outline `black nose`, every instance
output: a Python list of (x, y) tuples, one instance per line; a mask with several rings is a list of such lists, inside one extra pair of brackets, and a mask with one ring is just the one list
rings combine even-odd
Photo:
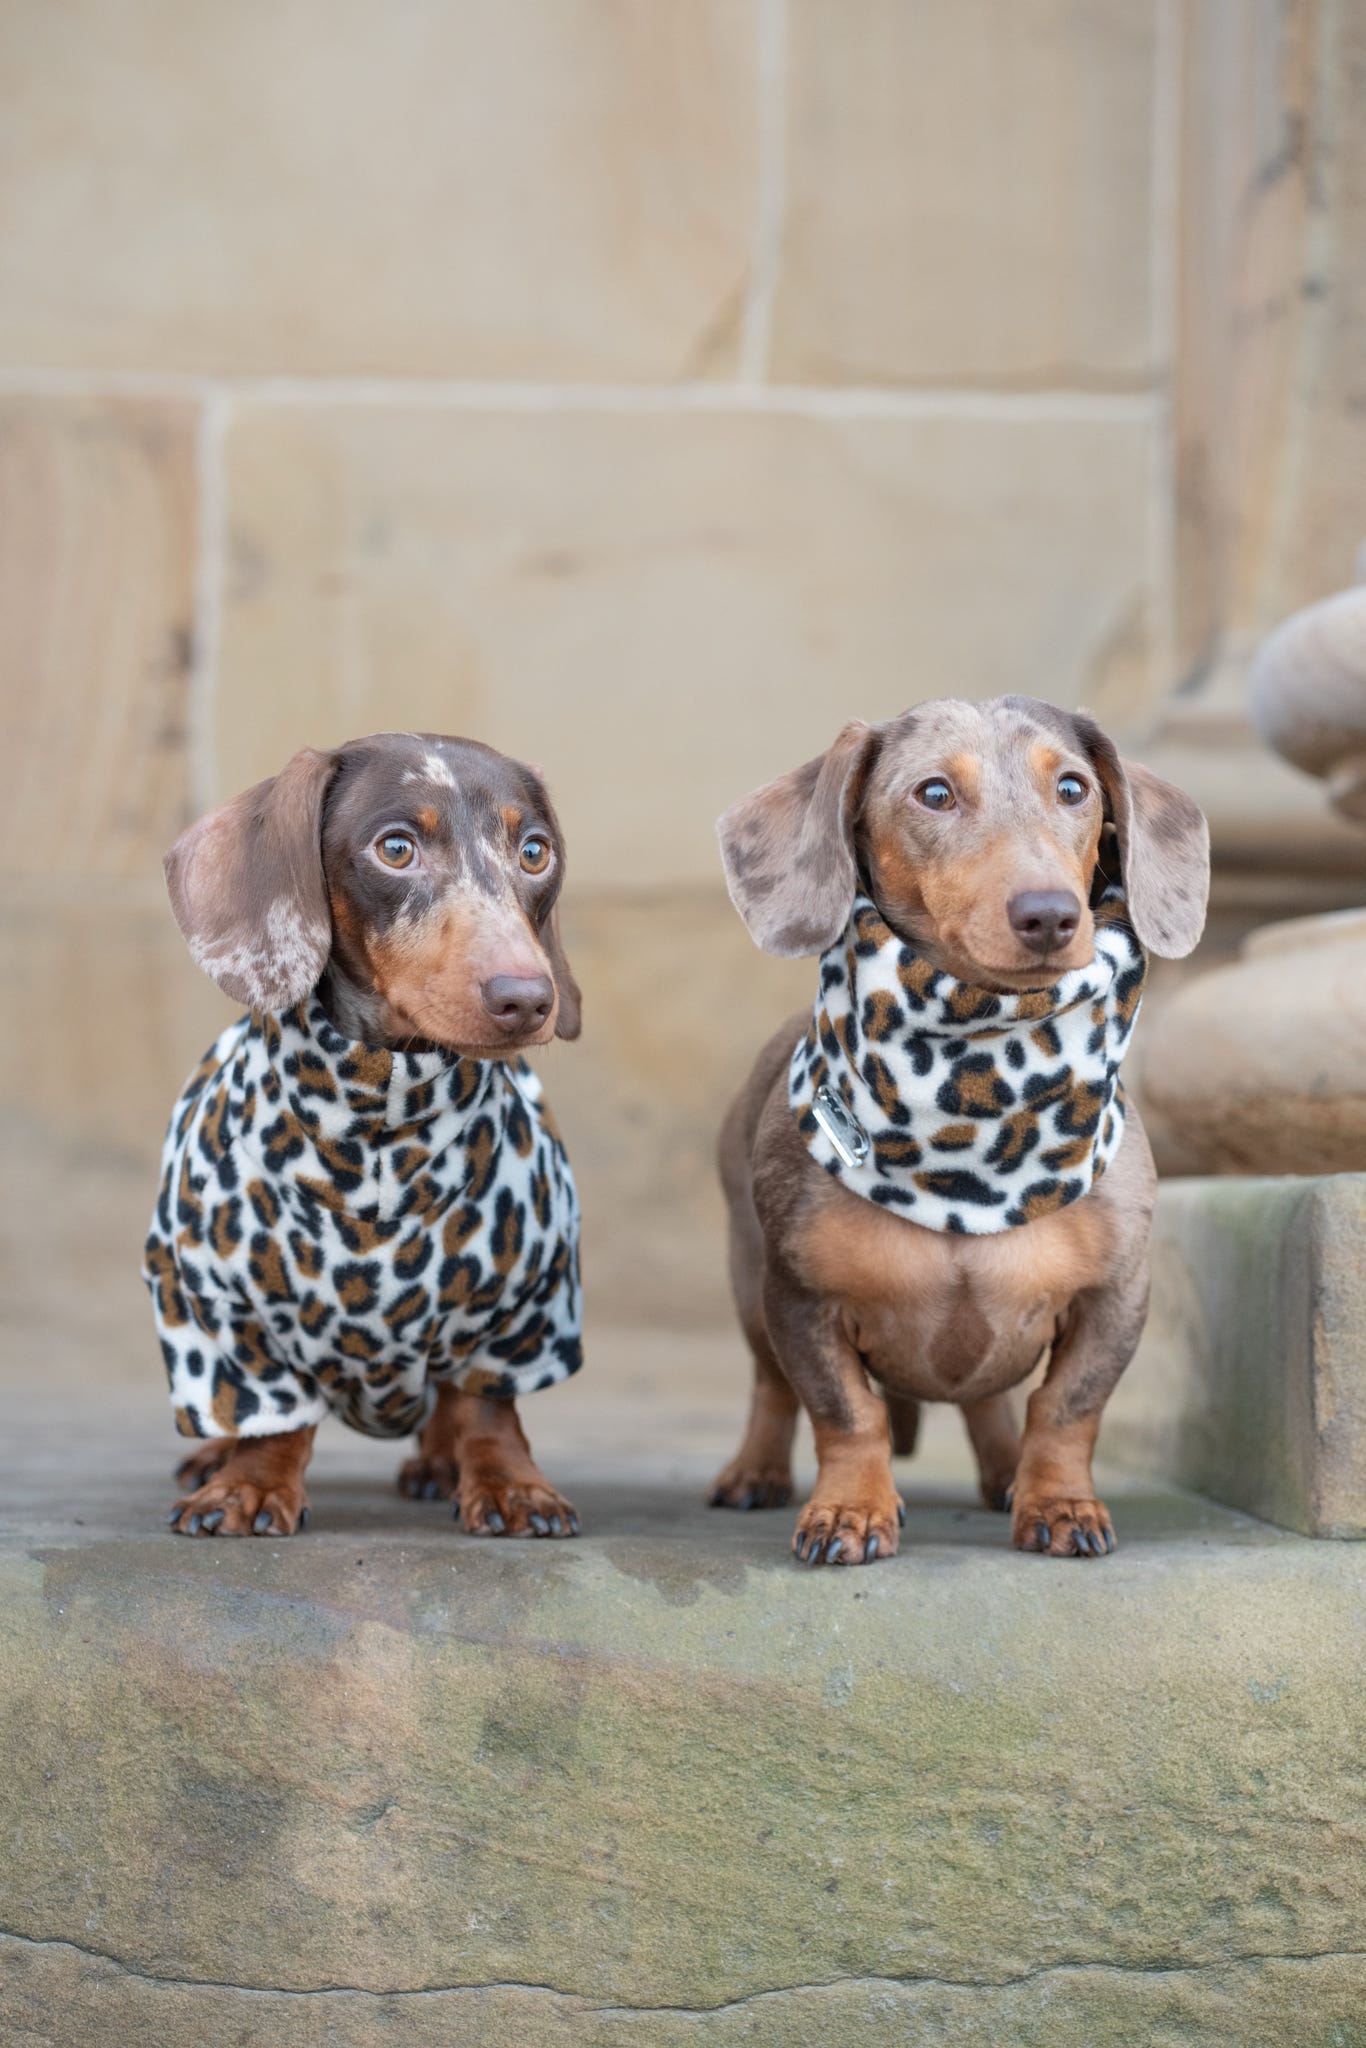
[(1041, 956), (1063, 948), (1077, 932), (1082, 908), (1075, 894), (1065, 890), (1020, 891), (1010, 898), (1006, 907), (1011, 927), (1027, 948)]
[(549, 978), (542, 976), (524, 978), (506, 975), (495, 975), (481, 985), (481, 994), (484, 1006), (499, 1029), (510, 1035), (539, 1028), (551, 1013), (554, 997), (553, 986)]

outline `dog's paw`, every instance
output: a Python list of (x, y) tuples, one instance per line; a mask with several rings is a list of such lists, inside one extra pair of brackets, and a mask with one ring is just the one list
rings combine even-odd
[(457, 1497), (459, 1482), (458, 1468), (449, 1459), (417, 1455), (406, 1459), (400, 1468), (397, 1479), (398, 1492), (408, 1498), (427, 1500), (452, 1500)]
[(743, 1511), (783, 1507), (791, 1502), (793, 1487), (791, 1471), (787, 1466), (760, 1466), (743, 1463), (737, 1458), (724, 1468), (715, 1481), (708, 1495), (708, 1506)]
[(813, 1498), (800, 1515), (791, 1547), (798, 1561), (808, 1565), (860, 1565), (895, 1555), (898, 1549), (898, 1531), (905, 1521), (905, 1506), (897, 1495), (892, 1494), (868, 1504), (838, 1504)]
[(1012, 1540), (1016, 1548), (1057, 1557), (1104, 1557), (1117, 1547), (1109, 1512), (1102, 1502), (1093, 1498), (1051, 1498), (1017, 1495), (1013, 1503)]
[(458, 1489), (455, 1513), (469, 1535), (565, 1538), (579, 1536), (581, 1524), (575, 1509), (537, 1472), (515, 1476), (488, 1469), (469, 1473)]
[(190, 1536), (238, 1536), (259, 1535), (290, 1536), (308, 1527), (309, 1511), (302, 1484), (281, 1481), (261, 1486), (242, 1476), (220, 1471), (188, 1496), (177, 1501), (167, 1520), (174, 1533)]
[(186, 1493), (201, 1486), (221, 1468), (237, 1447), (238, 1439), (229, 1436), (206, 1440), (198, 1445), (175, 1467), (174, 1475)]

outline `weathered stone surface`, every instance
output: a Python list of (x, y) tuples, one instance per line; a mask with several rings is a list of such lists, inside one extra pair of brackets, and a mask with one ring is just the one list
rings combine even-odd
[(1366, 1174), (1346, 1174), (1317, 1180), (1296, 1178), (1173, 1182), (1161, 1191), (1154, 1236), (1152, 1305), (1144, 1344), (1107, 1410), (1104, 1443), (1111, 1457), (1313, 1536), (1364, 1537), (1366, 1529)]
[(1125, 0), (1017, 0), (1004, 10), (985, 0), (794, 0), (790, 9), (785, 226), (774, 335), (775, 373), (799, 380), (1115, 388), (1141, 384), (1151, 371), (1150, 240), (1156, 9)]
[(713, 818), (738, 795), (825, 747), (847, 717), (888, 715), (929, 694), (988, 696), (1015, 689), (1087, 705), (1120, 728), (1140, 717), (1150, 689), (1145, 550), (1149, 433), (1141, 421), (853, 417), (673, 410), (547, 412), (245, 405), (225, 447), (231, 558), (216, 701), (218, 793), (225, 796), (278, 767), (294, 748), (394, 726), (468, 732), (541, 763), (560, 804), (569, 842), (570, 886), (633, 890), (717, 880)]
[(619, 7), (594, 0), (414, 0), (398, 17), (353, 0), (291, 0), (279, 7), (184, 8), (177, 0), (84, 0), (60, 10), (21, 0), (0, 23), (6, 114), (0, 176), (8, 199), (0, 265), (0, 357), (90, 368), (557, 378), (706, 375), (734, 363), (754, 213), (756, 0), (654, 0)]
[(1346, 583), (1364, 531), (1360, 478), (1366, 465), (1366, 409), (1362, 404), (1360, 335), (1366, 315), (1366, 133), (1357, 115), (1366, 74), (1366, 17), (1359, 8), (1269, 0), (1262, 6), (1189, 5), (1180, 10), (1181, 180), (1178, 213), (1175, 415), (1177, 450), (1175, 607), (1178, 666), (1188, 677), (1212, 662), (1222, 635), (1259, 637), (1290, 611)]
[(1109, 1489), (1123, 1548), (1103, 1565), (1022, 1557), (1009, 1550), (1005, 1521), (975, 1508), (962, 1448), (907, 1466), (908, 1549), (866, 1573), (811, 1575), (787, 1560), (788, 1515), (721, 1517), (697, 1505), (706, 1463), (660, 1443), (623, 1481), (607, 1434), (567, 1467), (532, 1414), (533, 1439), (583, 1511), (588, 1534), (575, 1546), (473, 1543), (434, 1505), (403, 1503), (386, 1490), (396, 1451), (332, 1430), (319, 1448), (311, 1533), (294, 1543), (188, 1543), (150, 1532), (169, 1489), (151, 1394), (119, 1412), (96, 1396), (85, 1410), (99, 1425), (74, 1443), (64, 1411), (8, 1440), (0, 1547), (1, 1925), (0, 2028), (16, 2042), (194, 2038), (361, 2041), (383, 2021), (401, 2043), (449, 2039), (758, 2043), (945, 2038), (1069, 2042), (1130, 2041), (1135, 2017), (1270, 2040), (1292, 2012), (1330, 2035), (1359, 1983), (1365, 1812), (1357, 1696), (1363, 1572), (1354, 1548), (1311, 1544), (1215, 1508), (1120, 1481)]
[(195, 408), (182, 404), (5, 395), (0, 407), (0, 707), (6, 740), (0, 756), (0, 862), (10, 875), (134, 874), (153, 866), (188, 814), (187, 730), (196, 539)]
[(1366, 1171), (1366, 912), (1291, 921), (1250, 935), (1237, 962), (1192, 977), (1169, 999), (1147, 1028), (1142, 1067), (1144, 1094), (1167, 1123), (1180, 1129), (1188, 1155), (1206, 1172), (1324, 1174)]

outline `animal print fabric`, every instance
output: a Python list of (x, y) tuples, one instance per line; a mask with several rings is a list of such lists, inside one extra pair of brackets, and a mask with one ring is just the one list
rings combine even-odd
[(1026, 1224), (1084, 1197), (1116, 1153), (1123, 1134), (1124, 1106), (1119, 1070), (1138, 1012), (1147, 965), (1119, 892), (1109, 889), (1095, 909), (1095, 958), (1042, 992), (1014, 995), (973, 988), (934, 968), (893, 934), (870, 899), (858, 897), (844, 935), (822, 956), (820, 987), (810, 1027), (795, 1049), (789, 1072), (789, 1102), (811, 1156), (850, 1190), (927, 1228), (983, 1235)]
[(187, 1436), (267, 1435), (316, 1423), (330, 1410), (366, 1435), (401, 1436), (420, 1428), (431, 1408), (435, 1379), (496, 1396), (517, 1396), (569, 1377), (581, 1364), (577, 1196), (563, 1146), (541, 1102), (540, 1083), (521, 1060), (480, 1062), (440, 1053), (392, 1052), (347, 1042), (312, 998), (288, 1014), (246, 1016), (224, 1031), (189, 1081), (173, 1113), (164, 1149), (162, 1182), (144, 1259), (178, 1427)]

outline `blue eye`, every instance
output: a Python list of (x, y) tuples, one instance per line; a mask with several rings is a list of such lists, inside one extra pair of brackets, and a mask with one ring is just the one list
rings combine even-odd
[(1060, 777), (1057, 786), (1057, 793), (1060, 801), (1065, 805), (1074, 806), (1084, 801), (1088, 792), (1086, 783), (1077, 775), (1068, 773)]
[(915, 792), (917, 800), (927, 809), (937, 812), (944, 812), (954, 807), (956, 800), (952, 786), (942, 778), (931, 778), (919, 786)]

